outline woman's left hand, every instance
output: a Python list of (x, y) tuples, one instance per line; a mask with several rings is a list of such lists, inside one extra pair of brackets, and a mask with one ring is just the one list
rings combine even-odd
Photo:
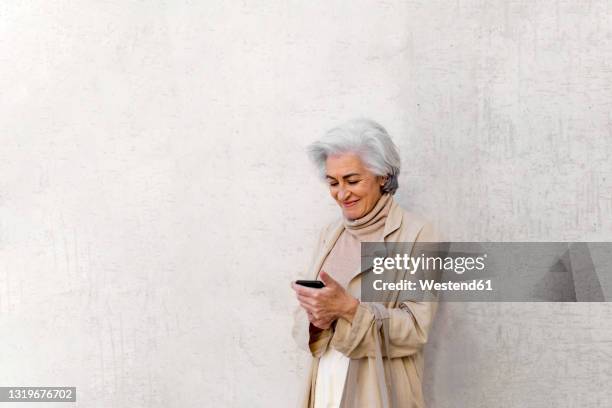
[(319, 289), (309, 288), (293, 283), (292, 287), (296, 293), (299, 303), (306, 311), (310, 321), (313, 325), (322, 329), (328, 328), (338, 318), (344, 318), (351, 323), (359, 304), (358, 300), (352, 296), (336, 281), (323, 270), (319, 275), (326, 287)]

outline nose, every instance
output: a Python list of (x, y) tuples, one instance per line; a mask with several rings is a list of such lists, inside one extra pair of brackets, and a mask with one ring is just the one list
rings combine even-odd
[(344, 201), (346, 198), (351, 193), (346, 190), (347, 189), (341, 188), (340, 188), (338, 192), (338, 198), (340, 201)]

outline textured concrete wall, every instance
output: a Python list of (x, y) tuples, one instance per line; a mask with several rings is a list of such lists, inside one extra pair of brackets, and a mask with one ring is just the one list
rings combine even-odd
[[(339, 213), (314, 176), (302, 149), (337, 121), (364, 114), (384, 123), (399, 145), (405, 162), (398, 199), (403, 206), (430, 216), (453, 240), (612, 240), (612, 1), (494, 1), (244, 2), (30, 1), (0, 3), (0, 339), (0, 385), (73, 385), (78, 387), (78, 407), (284, 407), (293, 405), (302, 386), (307, 360), (290, 339), (292, 296), (288, 284), (308, 262), (318, 227)], [(445, 304), (428, 351), (427, 394), (432, 407), (608, 406), (612, 397), (612, 307), (608, 304)]]

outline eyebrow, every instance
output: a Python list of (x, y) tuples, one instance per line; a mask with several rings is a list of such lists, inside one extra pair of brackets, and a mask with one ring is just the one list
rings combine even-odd
[[(353, 176), (360, 176), (360, 174), (358, 173), (352, 173), (342, 176), (343, 179), (346, 179)], [(330, 179), (334, 179), (335, 181), (335, 178), (329, 175), (326, 175), (326, 178)]]

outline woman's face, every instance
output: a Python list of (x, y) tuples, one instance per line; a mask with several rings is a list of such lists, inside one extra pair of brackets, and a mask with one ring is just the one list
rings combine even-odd
[(367, 214), (375, 205), (382, 194), (381, 189), (385, 181), (383, 177), (374, 175), (371, 171), (366, 168), (357, 154), (353, 153), (344, 153), (338, 155), (328, 156), (326, 163), (326, 178), (329, 185), (331, 195), (341, 208), (345, 217), (352, 220), (360, 218)]

